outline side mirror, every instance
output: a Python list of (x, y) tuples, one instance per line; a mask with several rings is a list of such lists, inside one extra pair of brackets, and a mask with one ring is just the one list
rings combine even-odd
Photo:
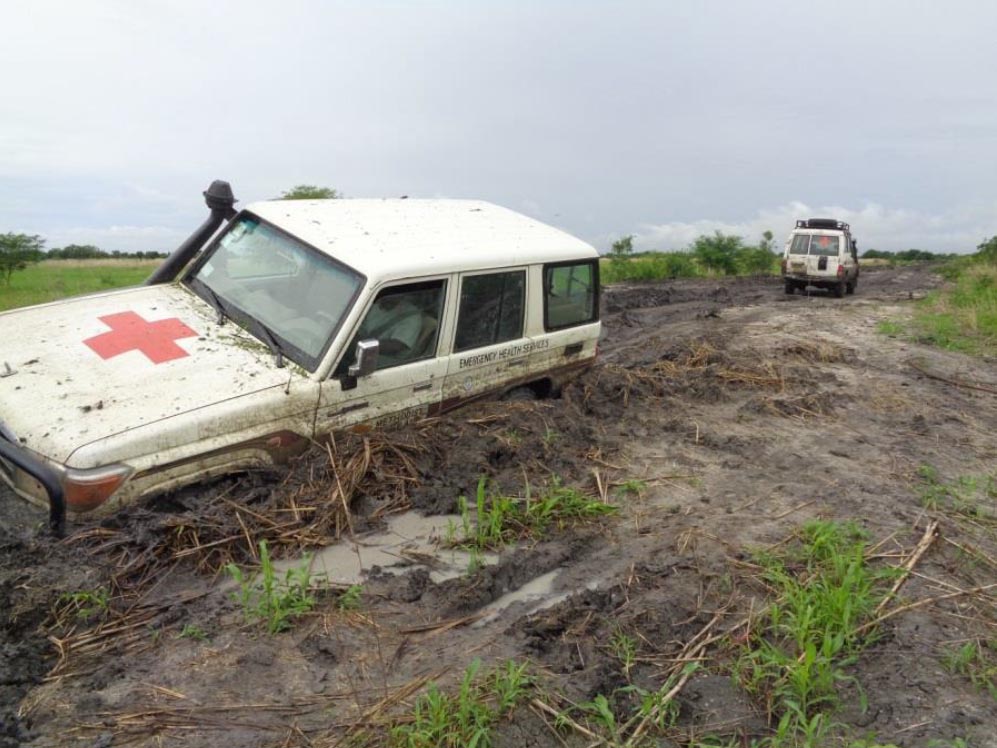
[(375, 340), (362, 340), (357, 343), (355, 355), (355, 363), (348, 368), (348, 375), (353, 378), (358, 378), (367, 376), (371, 374), (376, 370), (379, 356), (379, 341)]

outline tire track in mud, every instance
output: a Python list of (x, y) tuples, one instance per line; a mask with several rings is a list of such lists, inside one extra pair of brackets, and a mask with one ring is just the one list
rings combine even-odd
[[(39, 707), (25, 723), (12, 716), (50, 658), (37, 615), (4, 620), (7, 634), (39, 654), (0, 706), (11, 746), (35, 733), (38, 745), (98, 710), (122, 713), (156, 701), (136, 686), (143, 678), (205, 704), (214, 692), (245, 703), (275, 695), (289, 703), (363, 684), (399, 683), (444, 664), (460, 672), (470, 651), (493, 660), (528, 657), (550, 669), (565, 692), (582, 701), (632, 682), (652, 687), (657, 667), (642, 665), (625, 677), (608, 644), (619, 631), (632, 632), (646, 642), (648, 661), (667, 657), (670, 643), (691, 637), (707, 611), (731, 595), (729, 558), (742, 558), (745, 544), (776, 541), (801, 518), (823, 512), (864, 517), (882, 534), (915, 521), (919, 507), (910, 505), (895, 460), (914, 465), (932, 455), (928, 441), (959, 431), (939, 414), (973, 407), (972, 396), (935, 387), (923, 403), (911, 396), (891, 412), (882, 396), (870, 410), (853, 395), (856, 382), (892, 376), (918, 391), (923, 383), (897, 371), (895, 352), (866, 351), (877, 301), (901, 301), (937, 285), (938, 279), (925, 269), (866, 272), (855, 298), (785, 297), (774, 279), (695, 280), (607, 289), (600, 367), (566, 390), (563, 401), (532, 404), (484, 404), (439, 422), (444, 460), (426, 462), (423, 486), (411, 493), (413, 505), (438, 512), (452, 511), (457, 494), (472, 495), (479, 475), (487, 474), (502, 491), (520, 491), (524, 475), (538, 483), (553, 473), (594, 491), (593, 469), (606, 481), (647, 480), (644, 496), (625, 499), (624, 519), (513, 551), (478, 577), (434, 583), (420, 572), (403, 576), (371, 575), (368, 614), (381, 622), (377, 632), (329, 613), (296, 636), (247, 644), (234, 607), (221, 596), (191, 603), (167, 624), (152, 654), (135, 657), (134, 671), (99, 672), (72, 684), (94, 695), (88, 702), (51, 687), (45, 698), (66, 701), (68, 712)], [(22, 534), (5, 537), (7, 554), (0, 559), (0, 590), (17, 596), (26, 565), (33, 576), (32, 588), (52, 591), (25, 603), (37, 610), (51, 604), (58, 592), (98, 584), (102, 570), (93, 556), (41, 553), (45, 542)], [(683, 710), (690, 723), (707, 720), (706, 702), (737, 717), (744, 729), (763, 730), (755, 709), (726, 679), (713, 676), (692, 682)], [(435, 637), (400, 633), (412, 624), (474, 614), (540, 576), (554, 573), (548, 608), (533, 600), (514, 602), (500, 616)], [(233, 729), (225, 738), (246, 741), (280, 736), (284, 718), (259, 713), (257, 729)], [(173, 640), (169, 629), (204, 620), (217, 635), (204, 646)], [(924, 440), (901, 444), (895, 435), (908, 407), (919, 407)], [(914, 707), (900, 701), (879, 706), (878, 729), (899, 729)], [(323, 735), (320, 717), (303, 708), (297, 724), (312, 735)], [(910, 677), (921, 689), (936, 684), (924, 666)], [(529, 731), (536, 745), (549, 745), (516, 721), (507, 727), (509, 737)], [(179, 569), (167, 585), (175, 593), (191, 570)], [(191, 745), (210, 745), (219, 735), (207, 728)], [(946, 456), (949, 471), (963, 470), (954, 451)], [(805, 345), (816, 328), (826, 348)], [(376, 497), (362, 498), (356, 508), (376, 506)], [(801, 481), (801, 464), (819, 477)], [(911, 731), (911, 740), (944, 734)], [(809, 397), (801, 410), (786, 398)], [(485, 422), (470, 429), (465, 423), (472, 415)], [(221, 672), (235, 666), (238, 683)], [(155, 536), (135, 525), (146, 543)], [(7, 662), (21, 658), (4, 646)]]

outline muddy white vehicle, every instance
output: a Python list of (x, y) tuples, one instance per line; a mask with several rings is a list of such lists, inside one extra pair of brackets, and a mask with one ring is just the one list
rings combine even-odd
[(398, 424), (491, 394), (548, 395), (595, 360), (599, 326), (598, 254), (591, 246), (552, 227), (488, 203), (459, 200), (336, 200), (259, 202), (237, 213), (228, 183), (215, 182), (205, 194), (212, 216), (141, 286), (0, 313), (0, 476), (21, 496), (50, 507), (50, 524), (58, 532), (69, 512), (108, 511), (146, 495), (163, 492), (213, 476), (277, 464), (332, 432)]
[(803, 291), (809, 286), (829, 290), (839, 298), (855, 292), (859, 277), (859, 266), (857, 252), (857, 244), (851, 234), (849, 224), (832, 219), (813, 218), (798, 221), (786, 243), (781, 265), (786, 294), (792, 294), (797, 290)]

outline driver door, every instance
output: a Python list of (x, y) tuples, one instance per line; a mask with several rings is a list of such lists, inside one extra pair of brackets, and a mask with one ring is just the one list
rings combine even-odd
[[(362, 430), (393, 427), (424, 417), (431, 406), (439, 402), (448, 360), (437, 355), (446, 321), (444, 313), (448, 284), (446, 278), (385, 287), (380, 290), (366, 311), (331, 378), (322, 384), (315, 433), (319, 437), (347, 428)], [(351, 380), (346, 375), (354, 359), (357, 341), (378, 340), (380, 349), (376, 370), (369, 375)]]

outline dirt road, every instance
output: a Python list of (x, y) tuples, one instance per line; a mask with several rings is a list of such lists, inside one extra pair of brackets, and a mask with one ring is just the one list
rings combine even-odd
[[(766, 706), (731, 675), (743, 621), (771, 596), (752, 561), (757, 550), (780, 548), (807, 519), (855, 520), (868, 532), (879, 565), (901, 565), (934, 519), (941, 529), (890, 607), (943, 598), (906, 609), (881, 624), (879, 637), (847, 669), (834, 735), (905, 745), (997, 745), (997, 701), (949, 653), (971, 641), (994, 641), (997, 617), (990, 592), (966, 592), (993, 583), (997, 566), (997, 461), (997, 369), (993, 363), (878, 334), (879, 321), (910, 314), (911, 302), (942, 282), (928, 267), (866, 271), (855, 297), (785, 296), (777, 279), (695, 280), (607, 289), (600, 363), (553, 401), (484, 404), (406, 430), (303, 459), (289, 476), (255, 476), (126, 512), (108, 522), (81, 524), (60, 544), (37, 534), (42, 517), (5, 494), (0, 499), (0, 745), (334, 746), (380, 734), (384, 721), (410, 711), (417, 690), (430, 681), (455, 689), (470, 663), (528, 662), (545, 703), (574, 716), (576, 727), (558, 727), (543, 708), (523, 705), (496, 726), (493, 746), (592, 745), (579, 705), (604, 695), (622, 719), (639, 689), (657, 690), (696, 637), (728, 632), (697, 655), (702, 665), (679, 689), (677, 719), (648, 744), (688, 747), (712, 735), (743, 745), (772, 733)], [(618, 513), (477, 559), (444, 547), (458, 495), (473, 497), (481, 475), (494, 490), (520, 496), (556, 481), (618, 505)], [(330, 592), (320, 594), (319, 606), (290, 631), (272, 637), (246, 621), (220, 566), (251, 559), (258, 533), (265, 533), (276, 553), (290, 558), (321, 538), (342, 534), (340, 543), (311, 557), (312, 571), (324, 571), (339, 592), (356, 581), (363, 584), (359, 608)], [(332, 515), (330, 497), (352, 497), (352, 516)], [(109, 592), (107, 604), (77, 593), (102, 590)], [(329, 476), (332, 458), (342, 480)]]

